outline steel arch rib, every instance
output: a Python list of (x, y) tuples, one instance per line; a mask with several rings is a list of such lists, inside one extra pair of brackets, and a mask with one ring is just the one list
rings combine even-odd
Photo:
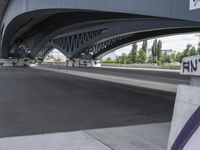
[[(151, 20), (153, 21), (148, 21), (148, 23), (144, 21), (127, 21), (115, 23), (110, 23), (108, 28), (108, 32), (106, 32), (103, 34), (89, 41), (85, 44), (80, 47), (70, 55), (73, 57), (74, 57), (78, 55), (80, 53), (85, 51), (83, 50), (87, 50), (91, 48), (98, 43), (100, 43), (110, 39), (124, 35), (132, 34), (143, 33), (152, 31), (153, 32), (165, 30), (165, 31), (172, 30), (174, 31), (174, 33), (184, 33), (184, 28), (185, 30), (186, 32), (190, 27), (191, 32), (193, 27), (196, 32), (196, 30), (199, 31), (200, 29), (198, 24), (195, 28), (195, 26), (190, 24), (185, 24), (185, 26), (183, 28), (183, 23), (182, 21), (164, 20)], [(156, 33), (159, 35), (167, 35), (167, 32), (161, 32), (161, 34)], [(177, 31), (172, 29), (178, 29), (176, 30), (180, 32), (176, 32)], [(123, 26), (121, 25), (124, 24)]]

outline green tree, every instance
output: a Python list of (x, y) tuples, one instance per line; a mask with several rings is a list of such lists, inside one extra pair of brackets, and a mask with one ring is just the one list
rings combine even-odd
[(190, 45), (189, 43), (186, 47), (186, 48), (183, 52), (183, 57), (187, 57), (190, 56), (190, 50), (192, 47), (191, 43)]
[(146, 54), (147, 51), (148, 44), (147, 40), (144, 40), (142, 44), (142, 48)]
[(200, 55), (200, 42), (198, 43), (197, 54)]
[(167, 53), (166, 51), (161, 59), (161, 62), (164, 63), (171, 63), (172, 61), (171, 57), (169, 57), (171, 56), (167, 54)]
[(61, 62), (62, 60), (59, 56), (58, 58), (54, 58), (54, 61), (57, 62)]
[(171, 54), (171, 60), (174, 62), (176, 62), (176, 54)]
[(116, 56), (115, 61), (118, 65), (120, 62), (120, 56)]
[(153, 42), (152, 48), (151, 48), (153, 60), (153, 63), (156, 63), (157, 59), (157, 40), (156, 38)]
[(162, 42), (163, 41), (159, 40), (156, 47), (157, 47), (156, 50), (157, 57), (157, 61), (161, 61), (160, 60), (162, 53)]
[(151, 55), (149, 55), (147, 63), (153, 63), (153, 56)]
[(137, 43), (134, 43), (132, 46), (132, 48), (129, 54), (127, 59), (129, 59), (127, 61), (131, 63), (136, 63), (137, 61), (137, 51), (138, 47)]
[(137, 62), (144, 64), (146, 62), (147, 58), (146, 52), (141, 48), (139, 51), (137, 60), (139, 61)]
[(104, 63), (113, 63), (114, 61), (110, 58), (105, 59), (107, 60), (103, 60)]
[(190, 50), (190, 56), (192, 56), (197, 55), (197, 51), (196, 51), (195, 47), (192, 47)]
[(183, 53), (179, 52), (176, 54), (176, 62), (182, 63), (183, 55)]
[(121, 64), (126, 64), (127, 62), (127, 57), (126, 53), (122, 53), (120, 61)]
[(129, 54), (128, 56), (127, 54), (126, 59), (126, 64), (132, 64)]

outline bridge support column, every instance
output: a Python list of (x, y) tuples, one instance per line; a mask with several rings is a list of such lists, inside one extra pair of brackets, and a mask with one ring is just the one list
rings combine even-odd
[(22, 59), (13, 59), (9, 58), (11, 59), (2, 59), (1, 62), (2, 62), (4, 67), (17, 67), (30, 66), (32, 64), (33, 64), (34, 61), (30, 59), (26, 60)]
[(199, 130), (200, 124), (200, 56), (196, 56), (192, 57), (189, 57), (184, 59), (182, 64), (181, 73), (183, 75), (190, 75), (191, 77), (190, 85), (180, 85), (178, 86), (176, 99), (171, 129), (168, 145), (168, 150), (198, 150), (200, 149), (200, 145), (199, 141), (200, 137), (200, 128)]

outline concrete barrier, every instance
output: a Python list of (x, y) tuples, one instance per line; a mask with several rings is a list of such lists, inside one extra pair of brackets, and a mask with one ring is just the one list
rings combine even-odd
[(95, 60), (85, 60), (75, 59), (73, 60), (68, 60), (65, 62), (44, 62), (41, 64), (50, 65), (59, 65), (69, 67), (101, 67), (101, 63), (99, 61)]
[(30, 66), (32, 63), (33, 65), (34, 60), (30, 59), (25, 60), (27, 59), (15, 59), (11, 58), (9, 59), (1, 59), (0, 63), (2, 63), (4, 67), (17, 67)]
[(180, 70), (180, 65), (174, 65), (166, 66), (154, 64), (118, 64), (106, 63), (102, 63), (102, 66), (109, 67), (117, 67), (132, 68), (142, 68), (157, 69), (169, 69), (176, 70)]
[(200, 137), (200, 128), (199, 130), (200, 124), (200, 55), (197, 56), (184, 58), (183, 61), (181, 69), (181, 74), (184, 75), (189, 75), (191, 76), (191, 80), (190, 85), (179, 85), (178, 87), (175, 105), (173, 117), (170, 134), (168, 146), (168, 150), (198, 150), (200, 149), (200, 145), (199, 141)]

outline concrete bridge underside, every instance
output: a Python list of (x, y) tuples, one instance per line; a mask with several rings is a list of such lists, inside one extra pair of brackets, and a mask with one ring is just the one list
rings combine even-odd
[(127, 0), (123, 1), (103, 0), (84, 0), (84, 4), (82, 0), (56, 0), (47, 0), (43, 1), (39, 0), (23, 0), (25, 1), (17, 0), (4, 1), (2, 0), (0, 2), (5, 5), (1, 6), (4, 11), (0, 12), (1, 26), (1, 34), (0, 39), (1, 45), (0, 54), (1, 58), (31, 58), (44, 59), (48, 52), (54, 48), (56, 48), (69, 58), (79, 58), (83, 56), (86, 59), (94, 59), (113, 51), (118, 48), (132, 43), (133, 42), (153, 37), (183, 33), (200, 32), (200, 22), (199, 10), (189, 11), (189, 0), (184, 0), (180, 3), (175, 0), (152, 0), (150, 4), (144, 0)]

